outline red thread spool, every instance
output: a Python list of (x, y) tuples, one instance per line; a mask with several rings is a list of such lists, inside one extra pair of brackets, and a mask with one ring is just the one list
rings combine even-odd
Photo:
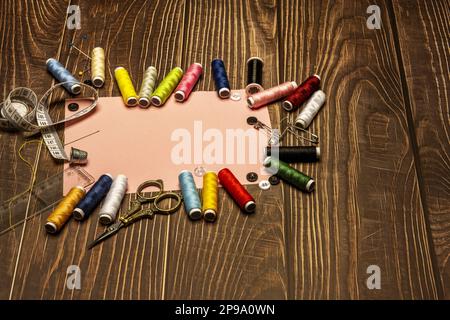
[(306, 100), (310, 98), (312, 94), (320, 88), (320, 77), (317, 75), (313, 75), (307, 79), (289, 96), (287, 98), (283, 103), (283, 108), (287, 111), (294, 111), (298, 109)]
[(199, 63), (192, 63), (181, 80), (175, 91), (175, 100), (179, 102), (185, 101), (189, 96), (193, 89), (203, 72), (203, 66)]
[(247, 101), (249, 108), (254, 109), (258, 109), (273, 102), (282, 98), (288, 96), (294, 92), (297, 87), (297, 82), (286, 82), (279, 85), (254, 94), (248, 97)]
[(256, 208), (256, 204), (254, 199), (242, 185), (229, 169), (225, 168), (218, 171), (218, 177), (221, 184), (233, 199), (237, 203), (240, 208), (248, 213), (254, 212)]

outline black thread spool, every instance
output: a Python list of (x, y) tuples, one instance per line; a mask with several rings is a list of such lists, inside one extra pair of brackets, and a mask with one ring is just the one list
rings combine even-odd
[(247, 60), (247, 82), (246, 91), (247, 95), (251, 95), (259, 92), (264, 90), (262, 86), (263, 68), (263, 60), (258, 57), (253, 57)]
[(316, 162), (320, 160), (320, 148), (315, 146), (295, 146), (291, 147), (266, 147), (266, 156), (272, 156), (272, 155), (276, 157), (276, 153), (271, 151), (273, 149), (278, 149), (279, 153), (278, 154), (279, 160), (283, 161), (287, 163), (307, 163)]

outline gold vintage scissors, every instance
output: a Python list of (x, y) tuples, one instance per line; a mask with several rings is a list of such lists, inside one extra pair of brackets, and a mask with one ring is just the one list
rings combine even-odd
[[(111, 225), (99, 236), (94, 241), (89, 244), (88, 248), (90, 249), (111, 236), (115, 234), (123, 227), (125, 227), (143, 218), (148, 218), (153, 219), (155, 214), (169, 215), (175, 212), (179, 209), (182, 202), (182, 196), (177, 193), (171, 192), (163, 192), (163, 181), (159, 179), (160, 180), (149, 180), (142, 183), (137, 189), (137, 199), (131, 203), (131, 207), (125, 215), (119, 217), (118, 221)], [(159, 190), (156, 195), (149, 197), (145, 197), (143, 190), (146, 188), (152, 186), (158, 188)], [(171, 199), (175, 200), (175, 204), (171, 207), (167, 209), (160, 208), (159, 206), (164, 199)], [(152, 203), (149, 208), (142, 208), (145, 203)]]

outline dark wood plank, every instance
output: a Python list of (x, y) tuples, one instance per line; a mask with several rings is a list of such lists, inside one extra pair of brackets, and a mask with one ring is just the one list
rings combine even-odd
[(409, 97), (414, 134), (417, 140), (417, 150), (422, 178), (421, 189), (423, 193), (423, 202), (428, 215), (436, 256), (437, 264), (440, 274), (439, 280), (443, 290), (444, 298), (450, 298), (450, 197), (450, 131), (449, 90), (450, 78), (449, 73), (450, 53), (449, 49), (450, 37), (450, 1), (393, 1), (402, 59), (405, 77)]
[[(30, 222), (24, 241), (24, 247), (20, 260), (14, 293), (14, 298), (83, 299), (159, 299), (163, 297), (164, 280), (166, 276), (165, 265), (167, 250), (168, 219), (145, 220), (130, 227), (94, 250), (88, 251), (85, 245), (104, 229), (98, 223), (95, 215), (82, 224), (72, 220), (58, 236), (47, 236), (42, 227), (46, 219), (44, 215)], [(183, 26), (183, 1), (123, 1), (112, 4), (108, 1), (79, 1), (82, 18), (82, 28), (77, 31), (68, 31), (63, 39), (60, 60), (74, 73), (85, 69), (87, 64), (83, 56), (75, 51), (69, 54), (68, 44), (71, 40), (82, 50), (87, 52), (95, 46), (104, 46), (108, 59), (109, 67), (105, 87), (99, 91), (101, 96), (120, 95), (113, 79), (113, 69), (120, 65), (128, 69), (135, 83), (140, 83), (144, 69), (150, 65), (155, 65), (163, 75), (176, 63), (180, 61), (179, 48), (182, 44)], [(81, 290), (70, 290), (66, 288), (67, 268), (71, 265), (78, 265), (81, 271)], [(40, 161), (40, 168), (51, 168), (55, 171), (62, 169), (49, 158), (48, 153), (43, 151)], [(123, 210), (135, 196), (131, 195), (124, 203)], [(61, 116), (61, 110), (55, 116)], [(84, 34), (88, 38), (83, 40)]]
[[(292, 231), (287, 241), (292, 277), (290, 283), (294, 298), (323, 299), (349, 298), (354, 299), (437, 298), (438, 294), (433, 271), (431, 254), (424, 214), (419, 193), (419, 182), (416, 174), (414, 158), (409, 138), (405, 102), (401, 87), (401, 81), (387, 5), (384, 1), (377, 1), (381, 9), (382, 30), (368, 30), (366, 9), (373, 1), (316, 1), (302, 0), (297, 1), (281, 1), (279, 40), (283, 54), (280, 58), (282, 77), (299, 81), (314, 73), (321, 74), (323, 90), (327, 93), (328, 101), (311, 128), (321, 136), (322, 161), (317, 165), (301, 165), (297, 167), (317, 179), (317, 190), (311, 195), (302, 194), (288, 186), (283, 188), (288, 229)], [(367, 267), (375, 264), (381, 268), (381, 290), (369, 290), (366, 285)]]
[[(243, 215), (225, 192), (220, 190), (219, 217), (215, 224), (195, 223), (188, 220), (184, 211), (171, 219), (169, 235), (169, 248), (166, 299), (284, 299), (288, 297), (284, 225), (280, 188), (276, 187), (263, 193), (258, 187), (253, 186), (248, 189), (255, 197), (258, 204), (257, 212), (252, 216)], [(249, 57), (257, 55), (264, 59), (266, 71), (264, 80), (265, 86), (271, 86), (279, 83), (278, 64), (276, 2), (258, 1), (188, 1), (186, 9), (185, 46), (183, 52), (183, 66), (187, 67), (190, 63), (199, 62), (205, 66), (205, 78), (198, 86), (199, 90), (215, 90), (210, 67), (212, 59), (219, 57), (225, 62), (232, 88), (245, 88), (245, 62)], [(273, 110), (272, 119), (276, 125), (279, 116), (277, 110)]]
[[(48, 77), (45, 66), (46, 58), (58, 52), (65, 26), (66, 7), (69, 1), (48, 1), (42, 2), (20, 1), (3, 1), (0, 5), (0, 31), (1, 35), (0, 50), (2, 57), (0, 61), (0, 72), (2, 76), (0, 80), (0, 86), (3, 100), (13, 88), (23, 86), (32, 88), (39, 97), (50, 87), (51, 81), (47, 82), (41, 80)], [(30, 169), (18, 156), (18, 150), (25, 140), (21, 134), (4, 132), (0, 131), (0, 160), (2, 164), (0, 168), (0, 203), (27, 190), (33, 178)], [(6, 299), (10, 297), (12, 286), (16, 278), (18, 267), (18, 260), (25, 247), (22, 237), (27, 230), (22, 226), (0, 237), (0, 272), (2, 276), (0, 280), (0, 299)], [(23, 150), (24, 158), (32, 163), (35, 169), (37, 165), (38, 144), (31, 144)], [(25, 217), (27, 209), (23, 209), (10, 213), (13, 222)], [(39, 172), (37, 182), (41, 179), (42, 174)], [(30, 207), (35, 206), (30, 202)]]

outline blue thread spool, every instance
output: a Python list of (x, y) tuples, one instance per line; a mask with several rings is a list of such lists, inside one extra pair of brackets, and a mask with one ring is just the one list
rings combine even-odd
[(179, 182), (184, 202), (185, 210), (188, 214), (188, 215), (192, 220), (196, 220), (201, 219), (202, 215), (200, 198), (196, 187), (192, 173), (186, 170), (182, 170), (179, 175)]
[(112, 184), (113, 180), (112, 176), (109, 174), (103, 174), (98, 180), (89, 191), (83, 199), (82, 199), (74, 210), (73, 215), (76, 220), (82, 220), (88, 217), (92, 213), (102, 200), (107, 194)]
[(46, 62), (47, 68), (54, 78), (56, 78), (59, 82), (66, 83), (63, 85), (66, 90), (75, 95), (80, 94), (81, 90), (80, 82), (63, 66), (60, 62), (53, 58), (49, 58)]
[(220, 98), (225, 99), (229, 98), (230, 96), (230, 86), (229, 82), (225, 68), (224, 62), (220, 59), (214, 59), (211, 64), (212, 68), (213, 75), (215, 82), (216, 89)]

